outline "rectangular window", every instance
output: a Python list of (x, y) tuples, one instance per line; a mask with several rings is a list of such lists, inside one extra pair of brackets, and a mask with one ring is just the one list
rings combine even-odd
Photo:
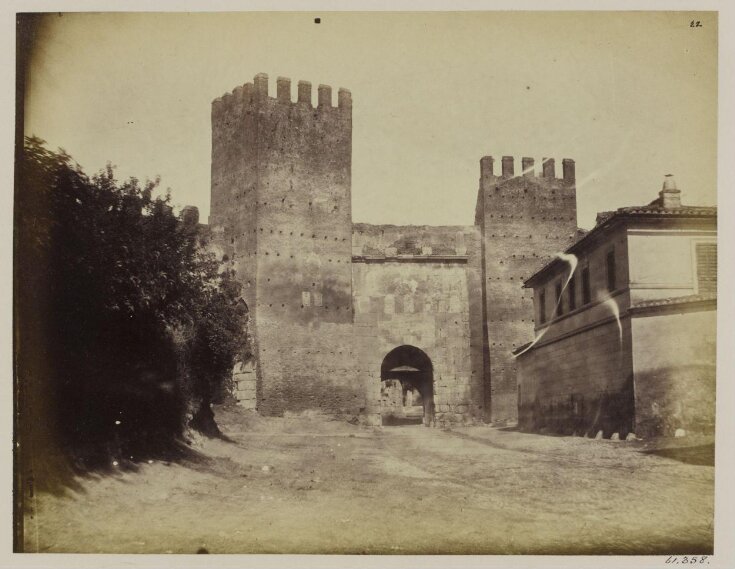
[(545, 290), (541, 290), (539, 297), (539, 323), (542, 324), (546, 322), (546, 295)]
[(310, 292), (308, 291), (303, 291), (302, 294), (302, 306), (306, 307), (310, 305)]
[(556, 316), (560, 316), (563, 312), (562, 301), (562, 286), (561, 282), (557, 282), (555, 289), (556, 308), (555, 312)]
[(314, 306), (318, 307), (322, 306), (322, 294), (319, 292), (313, 292), (313, 296)]
[(695, 245), (698, 292), (701, 294), (712, 293), (716, 293), (717, 289), (717, 245), (714, 243), (699, 243)]
[(606, 258), (607, 274), (607, 287), (608, 291), (614, 291), (616, 287), (615, 260), (614, 251), (609, 251)]
[(585, 267), (582, 271), (582, 301), (584, 305), (585, 305), (591, 302), (591, 297), (590, 278), (589, 267)]
[(576, 280), (573, 273), (569, 279), (568, 287), (568, 291), (569, 311), (576, 309)]

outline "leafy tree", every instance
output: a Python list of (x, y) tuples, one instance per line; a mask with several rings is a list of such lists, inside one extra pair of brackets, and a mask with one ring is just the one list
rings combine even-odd
[(212, 397), (229, 376), (234, 362), (245, 345), (243, 316), (236, 309), (240, 288), (228, 273), (220, 273), (217, 261), (203, 251), (203, 233), (196, 225), (179, 220), (172, 211), (170, 194), (154, 196), (158, 181), (141, 184), (138, 180), (116, 181), (112, 166), (89, 178), (65, 152), (49, 152), (41, 139), (28, 138), (17, 162), (15, 220), (15, 319), (18, 386), (29, 382), (27, 405), (34, 415), (26, 420), (49, 420), (49, 433), (58, 433), (65, 448), (81, 456), (137, 455), (165, 448), (192, 428), (218, 434), (210, 406)]

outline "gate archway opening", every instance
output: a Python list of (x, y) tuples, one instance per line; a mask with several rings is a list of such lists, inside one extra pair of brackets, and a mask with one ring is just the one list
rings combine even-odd
[(381, 366), (381, 416), (383, 425), (396, 425), (423, 424), (428, 426), (433, 423), (434, 413), (433, 367), (430, 358), (421, 349), (408, 345), (403, 345), (392, 350), (385, 357)]

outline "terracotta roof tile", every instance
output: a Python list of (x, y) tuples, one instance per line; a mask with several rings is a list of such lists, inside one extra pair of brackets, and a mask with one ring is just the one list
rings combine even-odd
[(705, 294), (699, 294), (648, 300), (640, 301), (633, 305), (632, 308), (643, 308), (661, 306), (669, 306), (709, 301), (717, 299), (717, 293), (707, 293)]
[[(673, 208), (664, 208), (655, 200), (651, 204), (640, 206), (623, 207), (613, 211), (598, 212), (595, 226), (590, 231), (585, 231), (580, 228), (571, 240), (565, 244), (563, 251), (568, 252), (575, 246), (586, 239), (590, 234), (597, 233), (606, 222), (614, 218), (659, 216), (672, 217), (717, 217), (717, 206), (690, 206), (684, 205)], [(529, 278), (524, 280), (524, 287), (530, 281), (536, 277), (558, 260), (555, 255), (543, 263)]]

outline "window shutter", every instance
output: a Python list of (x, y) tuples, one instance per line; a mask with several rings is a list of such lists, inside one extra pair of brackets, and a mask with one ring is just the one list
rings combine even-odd
[(717, 289), (717, 245), (714, 243), (700, 243), (696, 245), (696, 265), (698, 288), (699, 293), (715, 293)]

